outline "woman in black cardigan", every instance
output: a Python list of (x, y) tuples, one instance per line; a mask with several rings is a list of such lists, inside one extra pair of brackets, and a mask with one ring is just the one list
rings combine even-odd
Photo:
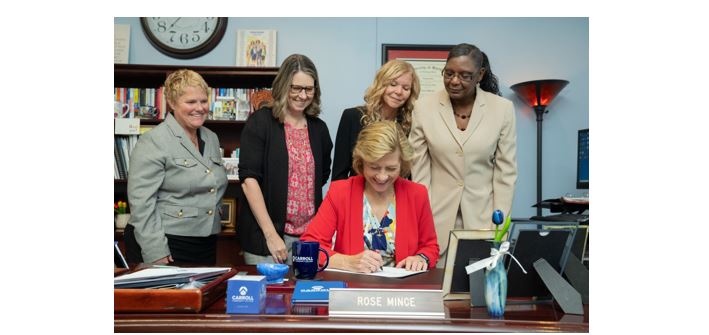
[(263, 262), (292, 263), (289, 257), (292, 242), (299, 239), (322, 202), (322, 187), (327, 182), (330, 172), (332, 143), (327, 126), (318, 116), (320, 112), (320, 90), (316, 68), (310, 59), (302, 55), (294, 54), (285, 59), (273, 83), (272, 93), (274, 101), (271, 105), (257, 111), (249, 118), (242, 132), (239, 171), (243, 192), (237, 229), (246, 264), (255, 264)]
[(356, 173), (352, 168), (352, 152), (361, 129), (368, 124), (381, 120), (393, 120), (400, 124), (407, 137), (411, 127), (411, 115), (414, 103), (419, 96), (420, 88), (419, 80), (412, 66), (407, 62), (400, 60), (391, 60), (382, 66), (377, 73), (373, 82), (367, 90), (364, 97), (366, 105), (343, 110), (336, 137), (332, 180), (346, 179)]

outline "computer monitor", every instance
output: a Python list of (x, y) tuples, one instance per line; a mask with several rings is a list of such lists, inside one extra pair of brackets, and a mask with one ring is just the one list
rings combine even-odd
[(576, 189), (589, 189), (589, 129), (583, 129), (578, 131), (578, 139), (577, 162), (577, 178)]

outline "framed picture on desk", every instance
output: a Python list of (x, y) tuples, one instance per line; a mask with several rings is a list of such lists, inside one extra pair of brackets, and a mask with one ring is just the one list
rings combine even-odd
[(221, 222), (223, 230), (227, 232), (231, 232), (235, 231), (236, 200), (232, 198), (224, 198), (222, 202), (221, 213)]
[(457, 300), (470, 299), (470, 283), (465, 267), (475, 261), (489, 257), (495, 232), (494, 230), (452, 230), (450, 234), (442, 288), (443, 300)]
[(393, 44), (382, 44), (382, 65), (392, 59), (400, 59), (408, 62), (413, 66), (420, 82), (421, 90), (420, 94), (434, 93), (443, 89), (443, 84), (442, 71), (445, 66), (448, 53), (453, 47), (453, 45), (415, 45)]

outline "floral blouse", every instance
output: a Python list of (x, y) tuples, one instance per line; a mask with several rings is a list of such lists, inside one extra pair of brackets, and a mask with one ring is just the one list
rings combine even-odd
[(297, 129), (285, 122), (285, 133), (288, 156), (288, 189), (286, 215), (285, 233), (292, 235), (299, 235), (303, 234), (315, 213), (314, 202), (314, 193), (315, 165), (308, 135), (308, 128)]
[(364, 243), (366, 249), (379, 252), (382, 256), (385, 266), (395, 266), (395, 243), (396, 221), (396, 212), (395, 199), (388, 207), (381, 221), (377, 219), (370, 205), (366, 195), (364, 195), (363, 204)]

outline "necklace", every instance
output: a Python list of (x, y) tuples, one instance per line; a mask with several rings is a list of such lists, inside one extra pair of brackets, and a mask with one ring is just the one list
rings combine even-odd
[(459, 114), (454, 112), (455, 116), (459, 118), (464, 120), (468, 118), (469, 118), (472, 113), (471, 111), (471, 113), (467, 115)]

